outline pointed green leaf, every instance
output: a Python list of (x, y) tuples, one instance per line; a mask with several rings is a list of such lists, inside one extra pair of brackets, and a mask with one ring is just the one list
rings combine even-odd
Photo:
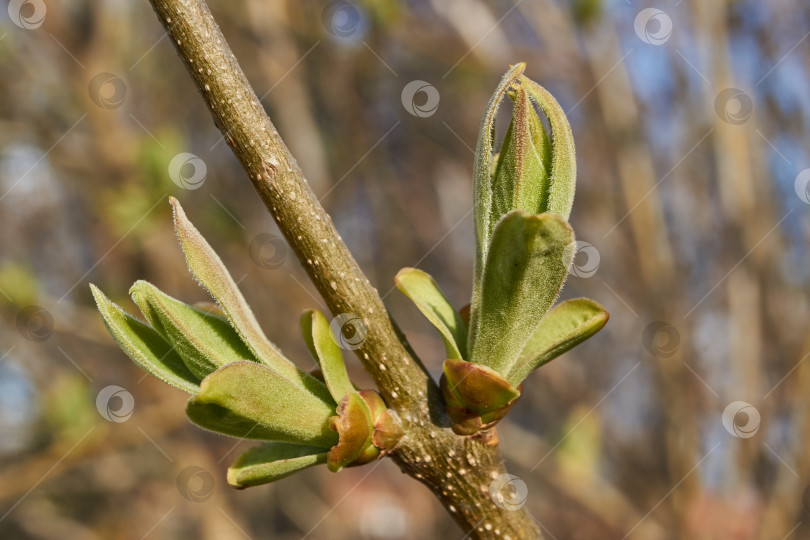
[(326, 402), (268, 368), (253, 362), (243, 361), (226, 365), (202, 380), (200, 393), (188, 401), (186, 411), (189, 418), (202, 427), (231, 436), (254, 439), (288, 442), (329, 448), (337, 443), (337, 434), (329, 428), (329, 418), (335, 414), (336, 403)]
[(488, 103), (479, 131), (474, 161), (474, 216), (476, 239), (476, 254), (474, 268), (472, 304), (472, 321), (468, 343), (471, 344), (476, 326), (475, 321), (477, 315), (480, 293), (481, 280), (488, 247), (490, 243), (490, 233), (493, 227), (491, 223), (491, 213), (492, 197), (491, 176), (493, 169), (493, 153), (495, 126), (495, 118), (499, 107), (508, 91), (525, 69), (525, 63), (517, 63), (503, 77)]
[(538, 104), (548, 119), (551, 131), (552, 155), (551, 175), (547, 206), (543, 211), (557, 214), (568, 220), (574, 199), (576, 179), (576, 160), (573, 133), (564, 112), (554, 97), (544, 88), (522, 74), (519, 79), (521, 85)]
[(230, 324), (220, 317), (192, 307), (167, 295), (149, 282), (138, 280), (130, 290), (130, 294), (152, 327), (156, 330), (170, 343), (183, 359), (191, 372), (201, 379), (217, 369), (229, 363), (244, 360), (257, 361)]
[(581, 343), (598, 332), (607, 322), (609, 315), (603, 306), (592, 300), (584, 298), (578, 298), (561, 303), (549, 312), (541, 322), (534, 334), (526, 345), (508, 377), (512, 384), (518, 385), (534, 370)]
[(551, 145), (545, 129), (528, 94), (522, 85), (509, 94), (514, 100), (513, 115), (499, 154), (497, 167), (492, 179), (492, 207), (490, 225), (492, 230), (500, 218), (513, 209), (521, 209), (530, 214), (537, 214), (545, 212), (548, 205), (551, 165)]
[(504, 217), (496, 227), (488, 254), (483, 280), (478, 330), (471, 352), (471, 361), (489, 367), (502, 375), (509, 373), (526, 344), (555, 300), (567, 274), (572, 252), (567, 247), (574, 242), (573, 232), (568, 224), (557, 214), (530, 215), (516, 209)]
[(252, 448), (240, 456), (229, 468), (227, 474), (227, 480), (230, 485), (241, 488), (270, 483), (312, 466), (326, 463), (327, 455), (323, 448), (286, 443), (272, 442)]
[(324, 384), (295, 366), (266, 338), (253, 313), (218, 255), (187, 218), (179, 202), (172, 197), (170, 201), (173, 206), (175, 231), (185, 255), (190, 271), (218, 302), (241, 338), (258, 360), (297, 385), (306, 388), (322, 397), (328, 396), (328, 391)]
[(338, 403), (348, 394), (355, 391), (348, 375), (341, 351), (336, 339), (332, 334), (329, 322), (323, 314), (316, 310), (305, 310), (300, 319), (300, 325), (304, 339), (312, 355), (319, 363), (325, 381), (334, 400)]
[(394, 278), (395, 284), (406, 296), (412, 300), (427, 319), (435, 326), (442, 336), (446, 350), (446, 358), (462, 359), (466, 358), (467, 328), (460, 315), (454, 308), (431, 276), (421, 270), (413, 268), (402, 268)]
[(134, 363), (142, 369), (169, 384), (192, 394), (199, 392), (199, 379), (186, 366), (179, 354), (153, 329), (133, 317), (107, 298), (97, 287), (91, 283), (90, 287), (106, 327), (115, 341)]

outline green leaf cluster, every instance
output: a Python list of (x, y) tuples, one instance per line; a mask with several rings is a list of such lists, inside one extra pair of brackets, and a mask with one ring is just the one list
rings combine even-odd
[[(504, 416), (520, 395), (521, 384), (531, 372), (595, 334), (607, 322), (608, 314), (599, 303), (581, 298), (554, 305), (568, 273), (575, 242), (573, 231), (568, 222), (575, 190), (576, 168), (573, 133), (562, 109), (548, 91), (523, 75), (525, 64), (520, 63), (506, 73), (489, 102), (480, 128), (474, 166), (474, 204), (476, 247), (472, 297), (467, 319), (452, 306), (431, 276), (420, 270), (405, 268), (395, 277), (396, 284), (440, 332), (446, 351), (441, 387), (456, 432), (469, 435), (489, 428)], [(498, 155), (494, 153), (495, 122), (499, 106), (507, 95), (514, 101), (513, 114)]]
[(325, 462), (333, 470), (370, 461), (395, 444), (399, 438), (385, 438), (386, 449), (374, 445), (375, 422), (385, 420), (385, 434), (396, 433), (398, 423), (374, 391), (357, 392), (350, 382), (340, 350), (325, 317), (317, 311), (307, 311), (300, 320), (305, 341), (321, 368), (323, 379), (301, 370), (287, 358), (265, 335), (235, 282), (214, 250), (187, 218), (179, 203), (172, 198), (175, 230), (191, 273), (216, 301), (217, 306), (191, 306), (166, 294), (148, 282), (137, 281), (129, 291), (147, 323), (129, 314), (91, 284), (91, 288), (107, 330), (122, 349), (138, 366), (169, 384), (192, 394), (186, 406), (187, 416), (200, 427), (230, 436), (268, 441), (238, 458), (228, 473), (228, 481), (235, 486), (244, 487), (276, 480), (309, 466)]

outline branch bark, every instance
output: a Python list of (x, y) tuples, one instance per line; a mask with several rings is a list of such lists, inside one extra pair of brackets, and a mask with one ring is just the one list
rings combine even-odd
[(438, 388), (389, 317), (381, 298), (360, 269), (304, 178), (301, 170), (263, 109), (208, 8), (203, 0), (149, 0), (207, 104), (215, 122), (303, 266), (334, 315), (345, 313), (361, 318), (368, 330), (366, 338), (356, 352), (366, 370), (370, 373), (387, 404), (398, 413), (406, 434), (391, 456), (404, 472), (428, 486), (470, 538), (541, 538), (540, 531), (531, 516), (524, 509), (506, 510), (494, 503), (489, 492), (491, 482), (505, 472), (495, 445), (487, 445), (477, 439), (456, 436), (450, 429)]

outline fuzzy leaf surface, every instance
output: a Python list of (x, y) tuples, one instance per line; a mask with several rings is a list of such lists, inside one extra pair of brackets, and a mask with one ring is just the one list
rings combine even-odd
[(230, 485), (237, 487), (249, 487), (273, 482), (299, 471), (312, 466), (326, 463), (327, 454), (323, 448), (286, 443), (272, 442), (252, 448), (244, 453), (227, 469), (227, 480)]
[(313, 357), (320, 365), (322, 374), (332, 396), (336, 403), (340, 403), (344, 397), (355, 390), (349, 378), (340, 348), (330, 329), (330, 323), (322, 313), (316, 310), (306, 310), (300, 318), (300, 325), (304, 339)]
[(499, 219), (511, 210), (520, 209), (530, 214), (537, 214), (545, 212), (548, 206), (552, 155), (550, 141), (543, 125), (524, 86), (518, 86), (511, 94), (514, 102), (513, 115), (499, 154), (496, 169), (492, 179), (492, 205), (490, 227), (493, 228)]
[(483, 280), (478, 332), (472, 348), (471, 361), (488, 367), (504, 376), (510, 372), (525, 346), (554, 302), (566, 277), (572, 254), (569, 246), (574, 242), (573, 232), (568, 224), (557, 214), (530, 215), (516, 209), (506, 215), (496, 227), (488, 254)]
[(400, 270), (394, 279), (396, 285), (417, 307), (436, 328), (439, 332), (444, 342), (447, 358), (462, 359), (466, 358), (467, 326), (431, 276), (422, 270), (411, 268), (405, 268)]
[(178, 201), (171, 197), (174, 216), (175, 231), (184, 253), (190, 271), (204, 288), (216, 299), (239, 335), (258, 360), (300, 387), (305, 388), (323, 397), (329, 396), (328, 390), (323, 383), (299, 369), (293, 364), (268, 340), (251, 310), (230, 274), (217, 254), (195, 227), (191, 224)]
[(130, 290), (131, 296), (153, 328), (159, 332), (174, 348), (182, 357), (190, 371), (200, 379), (228, 363), (245, 360), (256, 361), (254, 357), (229, 322), (216, 315), (195, 308), (167, 295), (151, 284), (145, 281), (137, 281)]
[(336, 405), (333, 401), (326, 402), (268, 368), (253, 362), (243, 361), (224, 366), (207, 377), (202, 381), (200, 393), (189, 400), (186, 409), (188, 417), (197, 424), (207, 429), (231, 436), (262, 440), (288, 442), (329, 448), (337, 443), (337, 434), (329, 428), (329, 418), (335, 414)]
[(518, 385), (533, 371), (596, 334), (608, 321), (609, 315), (603, 306), (592, 300), (584, 298), (579, 298), (562, 302), (547, 314), (525, 347), (508, 377), (512, 384)]
[(200, 389), (199, 383), (200, 379), (189, 370), (180, 356), (155, 330), (128, 314), (119, 306), (111, 301), (95, 286), (91, 284), (90, 287), (107, 330), (119, 346), (136, 365), (166, 383), (192, 394), (198, 393)]
[(504, 75), (489, 101), (480, 125), (475, 154), (473, 175), (474, 179), (473, 192), (476, 245), (476, 254), (474, 264), (473, 289), (471, 308), (471, 320), (467, 351), (471, 350), (471, 344), (477, 327), (476, 322), (480, 297), (481, 281), (488, 248), (490, 243), (490, 233), (493, 227), (491, 222), (492, 200), (491, 174), (495, 167), (493, 154), (495, 134), (495, 120), (498, 109), (508, 91), (525, 69), (525, 63), (517, 63)]
[(568, 221), (573, 203), (576, 184), (576, 161), (574, 139), (572, 129), (564, 112), (555, 98), (543, 87), (521, 74), (519, 81), (522, 88), (525, 88), (530, 97), (540, 106), (547, 118), (551, 129), (552, 157), (550, 182), (547, 206), (543, 211), (557, 214)]

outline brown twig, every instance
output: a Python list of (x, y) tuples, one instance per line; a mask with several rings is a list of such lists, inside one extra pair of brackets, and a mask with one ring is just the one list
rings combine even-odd
[(471, 538), (541, 538), (540, 531), (528, 513), (521, 509), (511, 511), (494, 504), (489, 492), (492, 481), (505, 473), (494, 446), (487, 446), (476, 440), (457, 436), (450, 431), (438, 389), (391, 320), (379, 295), (362, 272), (304, 178), (302, 172), (264, 111), (209, 10), (202, 0), (150, 0), (156, 12), (207, 104), (215, 122), (333, 314), (347, 314), (362, 319), (369, 333), (356, 352), (367, 371), (371, 374), (387, 404), (399, 414), (406, 433), (392, 456), (404, 472), (427, 485)]

